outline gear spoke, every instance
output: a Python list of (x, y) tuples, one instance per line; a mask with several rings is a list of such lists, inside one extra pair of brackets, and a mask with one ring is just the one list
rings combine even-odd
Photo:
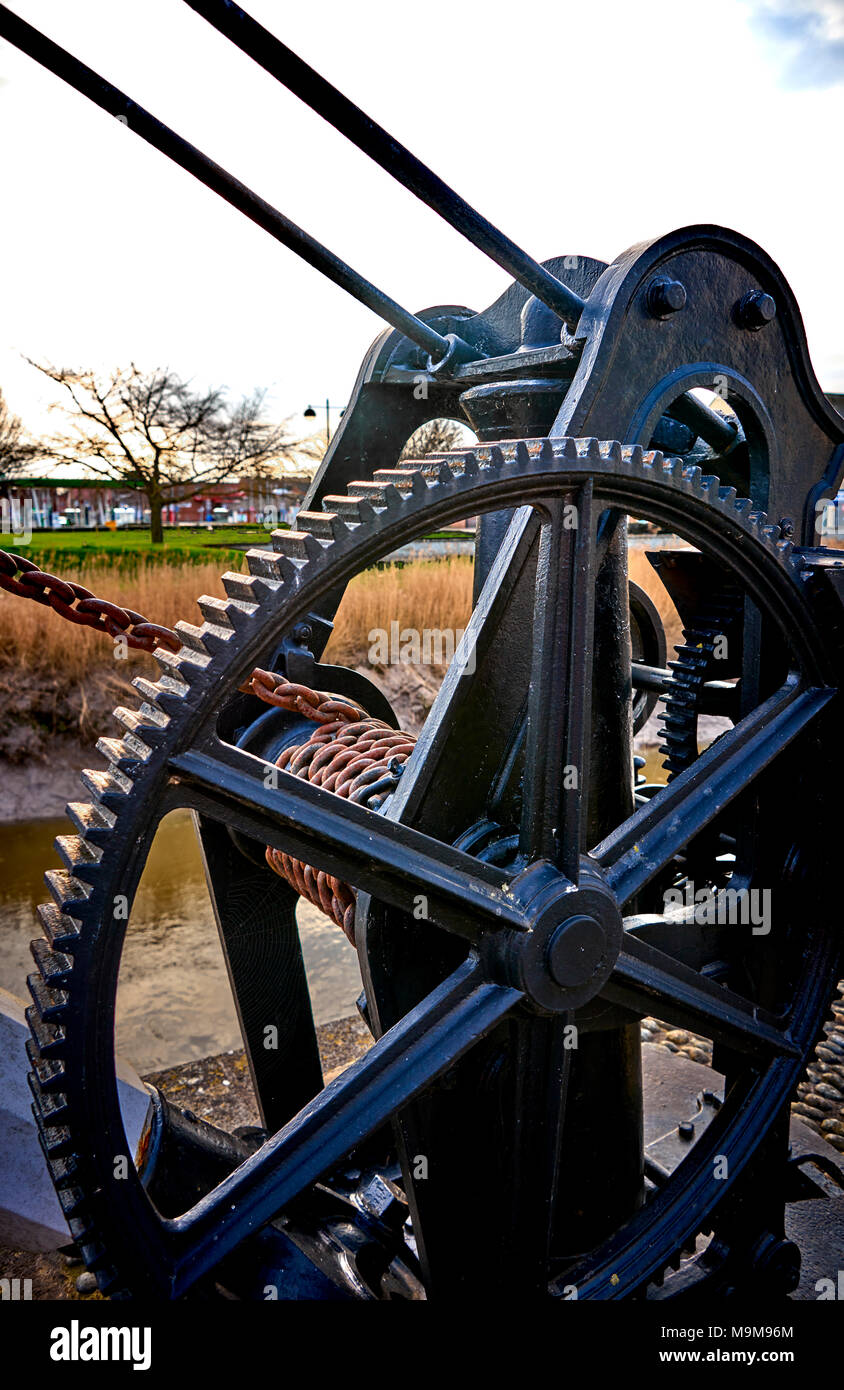
[(808, 727), (836, 693), (830, 689), (803, 688), (797, 676), (791, 676), (779, 690), (709, 748), (662, 791), (640, 808), (592, 851), (593, 857), (604, 870), (607, 881), (622, 908), (672, 861), (674, 857)]
[(171, 759), (170, 766), (178, 776), (184, 803), (214, 819), (223, 819), (246, 834), (368, 892), (380, 900), (412, 912), (420, 896), (425, 900), (425, 918), (475, 943), (483, 926), (524, 926), (523, 919), (505, 891), (511, 875), (506, 871), (483, 863), (428, 836), (347, 801), (342, 802), (334, 794), (280, 770), (277, 787), (264, 784), (264, 764), (252, 755), (220, 742), (213, 754), (194, 750)]
[(520, 850), (526, 861), (544, 857), (557, 864), (574, 884), (578, 881), (581, 838), (580, 823), (589, 722), (595, 577), (595, 543), (592, 504), (592, 483), (590, 479), (579, 489), (547, 503), (548, 518), (542, 527), (536, 577), (534, 616), (534, 660), (531, 674)]
[[(471, 660), (461, 663), (459, 651), (450, 665), (418, 739), (414, 753), (384, 814), (389, 818), (426, 826), (428, 808), (434, 806), (437, 825), (443, 823), (443, 803), (455, 805), (456, 832), (471, 818), (481, 815), (489, 795), (489, 780), (498, 771), (499, 800), (513, 800), (512, 777), (500, 775), (503, 767), (511, 774), (517, 757), (521, 725), (522, 666), (527, 673), (528, 655), (516, 649), (505, 669), (498, 658), (503, 629), (509, 622), (518, 630), (523, 587), (533, 583), (531, 561), (537, 544), (538, 516), (527, 506), (517, 513), (518, 523), (510, 529), (498, 553), (468, 623), (462, 649)], [(455, 788), (454, 766), (459, 759), (462, 772), (459, 791)]]
[(189, 1212), (168, 1224), (175, 1259), (173, 1297), (179, 1297), (239, 1242), (277, 1214), (342, 1157), (446, 1071), (516, 1005), (521, 997), (518, 990), (484, 982), (478, 961), (472, 957), (377, 1042), (367, 1054), (333, 1082), (294, 1118)]
[(798, 1050), (773, 1016), (750, 1001), (711, 980), (687, 965), (627, 932), (624, 948), (602, 993), (606, 999), (643, 1015), (650, 1014), (741, 1051), (765, 1058), (777, 1055), (797, 1056)]

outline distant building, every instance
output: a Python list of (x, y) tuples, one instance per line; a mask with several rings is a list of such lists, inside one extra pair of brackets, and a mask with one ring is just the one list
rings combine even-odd
[[(11, 501), (30, 504), (33, 529), (88, 529), (109, 526), (148, 525), (150, 513), (143, 493), (127, 486), (89, 478), (57, 477), (46, 476), (10, 479), (5, 488)], [(190, 497), (168, 503), (164, 509), (164, 526), (246, 523), (267, 521), (289, 522), (302, 504), (310, 479), (302, 474), (277, 478), (243, 479), (218, 484)]]

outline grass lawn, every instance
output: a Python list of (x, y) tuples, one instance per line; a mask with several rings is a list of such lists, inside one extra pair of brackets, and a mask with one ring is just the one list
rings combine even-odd
[[(14, 537), (0, 543), (0, 547), (20, 554), (41, 564), (74, 565), (96, 562), (149, 560), (162, 563), (193, 562), (215, 558), (228, 562), (225, 552), (236, 556), (240, 547), (270, 545), (271, 528), (258, 524), (209, 529), (205, 526), (164, 528), (164, 546), (152, 546), (149, 531), (124, 529), (92, 531), (65, 529), (35, 532), (29, 544), (23, 545)], [(473, 538), (475, 532), (462, 533), (458, 530), (443, 530), (427, 535), (428, 540)]]
[(79, 530), (56, 530), (35, 532), (26, 547), (14, 538), (4, 547), (33, 559), (52, 555), (65, 564), (100, 559), (104, 560), (121, 558), (160, 559), (164, 561), (207, 559), (220, 552), (242, 546), (269, 544), (270, 531), (261, 525), (210, 529), (203, 526), (192, 528), (165, 528), (163, 546), (152, 546), (148, 530), (83, 531)]

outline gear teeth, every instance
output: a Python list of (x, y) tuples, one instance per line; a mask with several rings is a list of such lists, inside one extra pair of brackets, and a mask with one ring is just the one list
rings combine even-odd
[(67, 990), (49, 988), (40, 975), (33, 973), (27, 976), (27, 984), (34, 1003), (42, 1020), (46, 1022), (60, 1021), (65, 1012), (69, 997)]
[(285, 585), (294, 586), (297, 581), (298, 565), (286, 555), (279, 554), (272, 550), (254, 550), (247, 552), (247, 560), (251, 576), (274, 591)]
[(81, 923), (76, 919), (62, 913), (56, 904), (52, 903), (38, 905), (37, 912), (40, 923), (50, 944), (57, 949), (61, 949), (66, 946), (72, 947), (79, 937), (81, 929)]
[(45, 872), (45, 881), (58, 908), (69, 915), (73, 915), (73, 909), (80, 909), (84, 907), (92, 891), (90, 887), (65, 870), (50, 869)]
[(347, 526), (337, 514), (332, 512), (299, 512), (297, 519), (297, 525), (318, 537), (335, 543), (344, 540), (350, 534)]
[(207, 658), (203, 661), (197, 654), (182, 646), (178, 652), (174, 653), (163, 647), (156, 647), (154, 657), (163, 673), (182, 684), (189, 684), (190, 677), (182, 675), (183, 668), (187, 666), (204, 668), (208, 663)]
[(377, 473), (372, 483), (353, 484), (350, 490), (350, 494), (370, 502), (376, 508), (380, 511), (386, 511), (391, 519), (402, 511), (404, 506), (403, 497), (397, 486), (389, 481), (385, 483)]
[(166, 732), (170, 720), (164, 711), (144, 702), (138, 709), (130, 709), (125, 706), (117, 706), (113, 712), (114, 718), (128, 733), (141, 738), (152, 747), (160, 743)]
[(571, 437), (566, 437), (561, 442), (561, 455), (564, 460), (577, 460), (579, 457), (579, 442), (577, 438)]
[(748, 520), (753, 508), (753, 503), (751, 499), (743, 497), (736, 499), (733, 503), (733, 511), (743, 516), (744, 521)]
[(56, 850), (71, 874), (83, 881), (90, 881), (92, 872), (97, 870), (103, 852), (90, 844), (84, 837), (76, 835), (61, 835), (56, 837), (54, 844)]
[(69, 1107), (66, 1095), (60, 1091), (53, 1092), (41, 1090), (37, 1077), (30, 1072), (28, 1076), (28, 1080), (32, 1094), (39, 1107), (45, 1126), (49, 1127), (62, 1124), (69, 1114)]
[(412, 474), (411, 491), (413, 498), (417, 501), (426, 501), (430, 490), (429, 485), (422, 471), (418, 470)]
[(388, 515), (391, 519), (401, 513), (404, 508), (404, 499), (398, 487), (393, 482), (379, 483), (383, 505)]
[(221, 581), (229, 599), (241, 606), (242, 610), (250, 616), (257, 614), (261, 599), (261, 595), (258, 587), (262, 580), (258, 577), (251, 574), (237, 573), (230, 571), (223, 574)]
[(120, 808), (132, 786), (130, 778), (115, 768), (108, 770), (88, 769), (82, 770), (81, 777), (83, 783), (99, 803), (106, 807)]
[(356, 480), (351, 482), (348, 487), (348, 496), (369, 500), (377, 507), (381, 504), (382, 489), (380, 483), (376, 478), (371, 480)]
[(32, 1108), (38, 1128), (41, 1146), (51, 1170), (56, 1162), (72, 1155), (72, 1141), (70, 1130), (65, 1126), (54, 1123), (48, 1124), (41, 1112), (39, 1096)]
[(102, 805), (89, 802), (72, 802), (67, 805), (66, 810), (71, 820), (78, 830), (91, 844), (104, 845), (107, 841), (116, 820), (115, 814)]
[(288, 530), (272, 534), (275, 551), (282, 559), (290, 561), (297, 566), (320, 560), (328, 543), (321, 541), (313, 534), (306, 530)]
[(43, 1057), (51, 1057), (64, 1052), (66, 1038), (64, 1027), (55, 1022), (48, 1022), (41, 1017), (35, 1004), (27, 1006), (25, 1013), (28, 1025), (39, 1054)]
[(63, 952), (54, 950), (48, 942), (41, 937), (31, 943), (31, 953), (45, 983), (51, 989), (61, 989), (68, 983), (73, 966), (73, 958)]
[[(344, 521), (347, 526), (355, 526), (371, 524), (375, 519), (376, 514), (371, 504), (362, 498), (329, 496), (324, 499), (324, 505)], [(415, 492), (417, 479), (421, 480), (423, 488), (427, 486), (419, 473), (410, 474), (413, 480), (413, 487)]]
[(30, 1037), (26, 1042), (27, 1054), (34, 1074), (41, 1090), (46, 1092), (64, 1085), (66, 1074), (65, 1064), (61, 1060), (42, 1058), (34, 1040)]
[(82, 1192), (76, 1187), (57, 1186), (57, 1194), (64, 1215), (67, 1221), (81, 1213), (84, 1201)]
[(96, 747), (117, 770), (132, 776), (137, 773), (149, 758), (151, 749), (140, 740), (132, 736), (128, 736), (122, 739), (103, 737), (97, 741)]
[(207, 665), (211, 658), (211, 651), (204, 641), (205, 629), (180, 619), (175, 625), (174, 629), (182, 644), (182, 648), (196, 655), (191, 659), (196, 660), (197, 655), (200, 659), (200, 664)]
[(230, 635), (233, 630), (233, 626), (230, 615), (230, 606), (226, 601), (217, 597), (208, 595), (201, 595), (197, 600), (197, 605), (205, 623), (218, 628), (224, 633)]
[(185, 683), (163, 675), (158, 682), (154, 682), (143, 676), (138, 676), (133, 679), (133, 685), (158, 712), (167, 716), (178, 709), (189, 689)]
[(392, 486), (402, 499), (410, 493), (412, 486), (412, 474), (404, 468), (382, 469), (376, 471), (373, 476), (373, 480), (384, 492)]
[(499, 467), (503, 458), (502, 451), (498, 445), (480, 443), (475, 445), (472, 451), (481, 476), (490, 468), (494, 471)]

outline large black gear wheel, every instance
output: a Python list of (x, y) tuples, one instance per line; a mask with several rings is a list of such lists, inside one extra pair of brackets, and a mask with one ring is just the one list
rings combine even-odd
[[(239, 1250), (263, 1229), (295, 1229), (297, 1208), (321, 1179), (323, 1199), (341, 1159), (441, 1082), (504, 1021), (516, 1032), (543, 1027), (550, 1037), (585, 1002), (615, 1009), (632, 1021), (649, 1012), (714, 1038), (730, 1086), (721, 1111), (681, 1164), (631, 1217), (588, 1249), (553, 1251), (531, 1275), (531, 1288), (565, 1297), (614, 1299), (641, 1295), (704, 1229), (730, 1265), (738, 1196), (779, 1142), (783, 1117), (821, 1026), (837, 977), (838, 933), (819, 892), (811, 915), (799, 912), (801, 885), (821, 874), (826, 847), (803, 836), (800, 795), (823, 796), (814, 771), (842, 675), (838, 635), (822, 629), (821, 599), (789, 542), (730, 487), (661, 454), (593, 440), (549, 439), (459, 450), (434, 462), (377, 474), (273, 538), (275, 550), (249, 552), (250, 575), (225, 575), (226, 601), (202, 598), (203, 627), (180, 623), (181, 652), (158, 651), (159, 680), (137, 679), (141, 706), (116, 711), (123, 736), (100, 741), (109, 768), (83, 774), (92, 799), (69, 807), (76, 831), (57, 842), (66, 867), (48, 875), (54, 902), (40, 910), (45, 937), (33, 944), (38, 971), (31, 979), (32, 1085), (43, 1145), (72, 1234), (102, 1290), (112, 1296), (209, 1297), (233, 1275)], [(403, 825), (395, 804), (376, 814), (292, 778), (267, 791), (262, 760), (220, 738), (225, 711), (253, 667), (326, 595), (421, 531), (487, 511), (535, 506), (544, 537), (568, 556), (567, 567), (548, 570), (586, 624), (591, 601), (583, 589), (597, 514), (611, 508), (650, 518), (712, 552), (781, 635), (782, 665), (734, 730), (595, 846), (581, 844), (579, 802), (564, 802), (559, 869), (535, 852), (508, 868)], [(430, 920), (418, 924), (450, 963), (434, 987), (380, 1036), (367, 1056), (313, 1100), (186, 1215), (167, 1218), (154, 1208), (135, 1169), (117, 1181), (114, 1157), (125, 1149), (114, 1076), (113, 1007), (126, 922), (114, 917), (115, 897), (133, 897), (160, 815), (183, 804), (349, 880), (360, 891), (359, 917), (380, 907), (399, 921), (424, 891)], [(765, 795), (782, 763), (796, 782), (792, 814), (777, 809), (776, 850), (784, 912), (775, 964), (751, 945), (734, 952), (728, 974), (708, 975), (699, 940), (671, 945), (621, 913), (646, 913), (648, 896), (686, 844), (737, 798), (771, 831)], [(551, 671), (541, 667), (537, 679), (563, 680), (567, 694), (565, 746), (571, 752), (577, 691), (591, 680), (574, 637)], [(595, 957), (589, 979), (572, 982), (570, 957), (555, 925), (584, 919), (601, 926), (585, 946)], [(580, 538), (564, 537), (555, 521), (561, 499), (577, 500)], [(529, 717), (526, 756), (535, 789), (541, 762), (536, 714)], [(359, 951), (371, 984), (376, 935), (362, 930)], [(533, 1270), (521, 1219), (513, 1263)], [(404, 782), (430, 753), (424, 736), (405, 768)], [(546, 1180), (539, 1167), (512, 1188), (525, 1195)], [(403, 1246), (389, 1288), (399, 1290), (398, 1268), (417, 1268)], [(727, 1154), (729, 1175), (714, 1183), (713, 1162)], [(507, 1249), (514, 1236), (501, 1216), (500, 1240)], [(402, 1152), (403, 1186), (414, 1185)], [(558, 1075), (562, 1108), (566, 1069)], [(580, 916), (565, 915), (576, 898)]]

